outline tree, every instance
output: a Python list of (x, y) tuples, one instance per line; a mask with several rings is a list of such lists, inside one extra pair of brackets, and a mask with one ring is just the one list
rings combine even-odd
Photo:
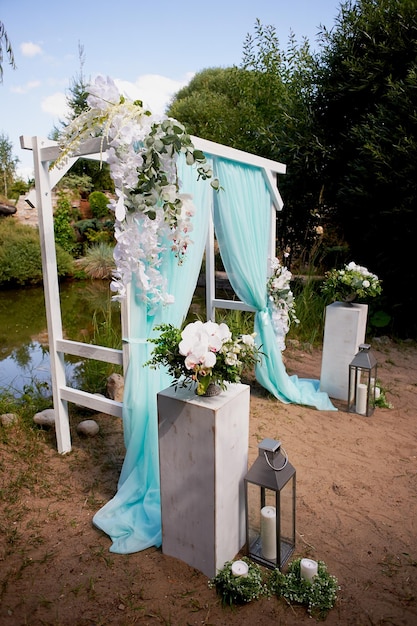
[(321, 180), (316, 155), (321, 149), (314, 130), (310, 104), (313, 91), (316, 68), (316, 60), (310, 52), (307, 40), (299, 46), (291, 34), (286, 51), (281, 50), (274, 26), (264, 26), (257, 19), (253, 35), (248, 34), (243, 47), (243, 59), (240, 67), (206, 69), (196, 75), (189, 84), (174, 96), (167, 113), (186, 125), (188, 131), (192, 134), (271, 159), (283, 162), (287, 165), (287, 175), (280, 180), (280, 187), (284, 196), (285, 208), (279, 222), (279, 243), (282, 250), (288, 246), (296, 253), (311, 240), (320, 198)]
[(393, 330), (400, 335), (415, 334), (417, 330), (415, 311), (417, 300), (414, 287), (417, 277), (414, 249), (417, 224), (417, 3), (413, 0), (360, 0), (342, 5), (335, 27), (331, 32), (323, 31), (319, 82), (314, 104), (316, 118), (321, 130), (321, 139), (326, 148), (325, 191), (327, 202), (336, 209), (336, 217), (350, 245), (353, 260), (368, 267), (382, 278), (387, 307), (393, 316)]
[[(84, 48), (80, 42), (78, 48), (79, 62), (80, 66), (79, 73), (72, 79), (67, 98), (67, 103), (70, 109), (70, 113), (66, 120), (60, 122), (61, 127), (65, 127), (68, 123), (89, 108), (87, 102), (89, 81), (85, 78), (84, 71), (85, 57)], [(70, 173), (75, 176), (82, 177), (88, 177), (92, 183), (93, 189), (100, 191), (105, 190), (114, 191), (114, 185), (112, 181), (107, 163), (101, 163), (91, 159), (79, 158), (71, 168)], [(51, 133), (50, 138), (57, 140), (60, 132), (60, 128), (56, 126)], [(65, 183), (65, 176), (63, 182)]]
[(4, 57), (3, 46), (5, 47), (6, 55), (8, 59), (9, 63), (13, 69), (16, 69), (15, 61), (11, 43), (9, 39), (3, 23), (0, 20), (0, 83), (4, 82), (3, 81), (3, 63)]
[(8, 135), (0, 132), (0, 191), (7, 199), (9, 189), (13, 182), (17, 166), (19, 159), (13, 155), (13, 145), (10, 141)]
[(67, 97), (67, 103), (71, 110), (71, 114), (69, 118), (69, 121), (75, 118), (88, 108), (87, 101), (88, 94), (87, 90), (88, 86), (88, 81), (86, 81), (84, 74), (85, 54), (83, 45), (79, 41), (78, 45), (78, 49), (80, 68), (79, 73), (76, 77), (72, 79), (69, 95)]

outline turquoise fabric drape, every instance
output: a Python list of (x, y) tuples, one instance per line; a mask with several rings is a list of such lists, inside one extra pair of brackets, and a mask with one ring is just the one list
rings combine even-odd
[(256, 309), (255, 324), (256, 340), (265, 355), (255, 369), (257, 380), (271, 393), (281, 401), (313, 406), (322, 410), (336, 410), (326, 393), (319, 391), (319, 381), (300, 379), (296, 376), (288, 376), (282, 358), (273, 329), (267, 297), (268, 247), (271, 204), (271, 197), (262, 170), (258, 168), (220, 158), (214, 158), (215, 175), (220, 179), (223, 190), (216, 196), (214, 206), (214, 224), (222, 260), (232, 286), (239, 299)]
[(193, 221), (194, 231), (190, 234), (194, 243), (190, 246), (185, 263), (181, 267), (168, 248), (163, 258), (161, 268), (168, 280), (169, 290), (175, 297), (175, 304), (160, 306), (151, 313), (132, 288), (130, 305), (131, 327), (129, 366), (126, 373), (123, 406), (123, 420), (126, 454), (115, 496), (94, 515), (93, 523), (109, 535), (113, 542), (109, 551), (124, 554), (140, 551), (151, 546), (161, 546), (161, 524), (158, 443), (157, 393), (171, 384), (172, 380), (164, 370), (153, 370), (142, 365), (151, 357), (152, 345), (147, 343), (147, 338), (152, 336), (154, 326), (163, 323), (171, 323), (177, 327), (181, 325), (191, 302), (203, 256), (212, 201), (212, 190), (208, 181), (198, 181), (195, 169), (185, 165), (185, 160), (181, 157), (178, 163), (178, 174), (182, 184), (182, 192), (191, 194), (197, 211)]

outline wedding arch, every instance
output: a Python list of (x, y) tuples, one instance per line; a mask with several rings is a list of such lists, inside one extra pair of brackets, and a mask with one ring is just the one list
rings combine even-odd
[[(122, 350), (115, 349), (64, 339), (63, 334), (55, 247), (53, 218), (52, 191), (59, 181), (79, 158), (105, 159), (100, 138), (91, 139), (80, 146), (76, 156), (70, 157), (64, 167), (50, 169), (50, 164), (58, 158), (61, 151), (57, 142), (41, 137), (21, 136), (21, 148), (33, 151), (34, 165), (35, 189), (27, 198), (28, 203), (37, 209), (41, 246), (45, 300), (50, 354), (53, 400), (56, 413), (56, 434), (58, 451), (65, 454), (71, 450), (67, 402), (71, 402), (116, 417), (122, 417), (122, 403), (67, 386), (64, 357), (68, 355), (98, 360), (122, 366), (125, 373), (129, 360), (130, 315), (127, 301), (121, 302), (122, 334), (125, 339)], [(276, 225), (276, 211), (282, 210), (283, 202), (279, 192), (277, 179), (279, 174), (285, 174), (286, 168), (284, 164), (270, 160), (203, 139), (192, 137), (193, 145), (208, 155), (260, 170), (270, 195), (270, 210), (269, 223), (261, 226), (269, 232), (268, 254), (270, 258), (275, 257)], [(205, 247), (206, 290), (206, 310), (208, 319), (214, 319), (216, 308), (255, 311), (254, 307), (236, 299), (232, 300), (221, 299), (216, 296), (214, 244), (215, 240), (213, 220), (210, 214), (208, 223)], [(256, 207), (254, 207), (253, 219), (256, 219)]]
[[(51, 190), (79, 157), (98, 158), (115, 157), (102, 136), (83, 141), (59, 167), (49, 167), (61, 159), (62, 145), (40, 137), (21, 137), (22, 148), (33, 150), (35, 174), (35, 198), (27, 200), (37, 208), (41, 246), (57, 444), (60, 454), (71, 451), (68, 401), (122, 419), (126, 453), (115, 496), (94, 515), (93, 522), (112, 538), (111, 551), (125, 554), (161, 544), (161, 522), (158, 445), (157, 394), (172, 382), (166, 372), (142, 366), (149, 360), (151, 348), (149, 341), (159, 324), (168, 323), (180, 327), (191, 303), (205, 251), (207, 319), (214, 319), (216, 308), (254, 311), (255, 331), (265, 357), (256, 368), (257, 380), (279, 400), (314, 406), (319, 409), (334, 410), (327, 394), (320, 392), (318, 381), (302, 380), (286, 373), (274, 331), (266, 287), (276, 244), (276, 212), (282, 209), (283, 204), (278, 188), (278, 175), (286, 172), (286, 165), (195, 137), (188, 138), (195, 153), (177, 150), (178, 158), (168, 164), (168, 177), (163, 180), (162, 190), (173, 197), (167, 201), (168, 211), (163, 220), (173, 224), (171, 230), (165, 228), (165, 242), (157, 249), (157, 264), (149, 269), (158, 287), (168, 285), (173, 298), (165, 300), (161, 289), (151, 291), (152, 298), (144, 297), (145, 288), (150, 282), (147, 275), (135, 276), (143, 270), (132, 251), (142, 234), (137, 222), (132, 219), (124, 231), (120, 225), (129, 210), (129, 198), (119, 193), (115, 208), (119, 249), (115, 255), (127, 292), (121, 300), (123, 348), (119, 350), (64, 339), (62, 325), (55, 247)], [(125, 378), (123, 403), (72, 388), (66, 383), (65, 354), (122, 365)], [(238, 300), (216, 298), (214, 251), (215, 235), (229, 280)], [(173, 208), (175, 214), (184, 217), (182, 234), (170, 235), (177, 225), (175, 216), (168, 212)], [(121, 159), (126, 155), (137, 166), (136, 155), (126, 140)], [(188, 252), (180, 264), (172, 250), (182, 247)], [(216, 192), (207, 180), (214, 174), (220, 182), (221, 189)], [(187, 209), (189, 197), (196, 208), (195, 215)], [(177, 181), (181, 181), (182, 196), (179, 201)], [(204, 165), (196, 178), (196, 162)], [(151, 238), (153, 225), (145, 224)], [(192, 229), (192, 246), (187, 232)], [(169, 184), (169, 175), (176, 185)], [(150, 141), (160, 141), (156, 135)]]

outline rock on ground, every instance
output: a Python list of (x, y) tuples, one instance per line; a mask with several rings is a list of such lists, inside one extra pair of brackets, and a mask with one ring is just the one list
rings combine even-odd
[(98, 423), (94, 420), (84, 420), (77, 425), (77, 433), (84, 436), (93, 437), (97, 435), (99, 431), (99, 427)]
[(46, 409), (42, 411), (35, 414), (32, 420), (37, 424), (41, 426), (54, 427), (55, 425), (55, 413), (54, 409)]

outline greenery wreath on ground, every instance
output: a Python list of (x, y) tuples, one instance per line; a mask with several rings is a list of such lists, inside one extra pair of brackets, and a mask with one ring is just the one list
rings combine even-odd
[(288, 570), (286, 574), (281, 573), (278, 569), (273, 571), (268, 582), (268, 589), (279, 597), (285, 598), (288, 602), (306, 605), (308, 613), (312, 616), (318, 619), (325, 619), (328, 613), (333, 607), (337, 599), (337, 592), (340, 588), (337, 579), (327, 571), (327, 567), (323, 561), (318, 561), (318, 572), (312, 582), (302, 579), (300, 571), (301, 558), (297, 558), (288, 565)]
[(232, 571), (233, 560), (226, 562), (222, 570), (213, 578), (209, 582), (209, 587), (215, 588), (219, 596), (221, 596), (223, 606), (231, 606), (234, 604), (242, 605), (258, 598), (268, 592), (263, 582), (261, 568), (256, 564), (244, 556), (242, 559), (248, 566), (248, 572), (246, 576), (235, 576)]
[(301, 577), (301, 558), (297, 558), (290, 563), (286, 574), (281, 573), (280, 569), (274, 569), (268, 577), (264, 577), (262, 569), (248, 558), (243, 556), (242, 560), (249, 566), (247, 575), (235, 576), (232, 570), (233, 560), (225, 563), (224, 568), (213, 578), (209, 582), (209, 587), (215, 588), (222, 601), (223, 606), (241, 605), (257, 599), (263, 595), (269, 596), (274, 594), (279, 598), (284, 598), (290, 603), (305, 605), (309, 614), (319, 620), (325, 619), (328, 613), (333, 607), (337, 599), (337, 593), (340, 588), (337, 579), (327, 571), (327, 567), (323, 561), (318, 561), (317, 573), (314, 577), (312, 582), (305, 580)]

